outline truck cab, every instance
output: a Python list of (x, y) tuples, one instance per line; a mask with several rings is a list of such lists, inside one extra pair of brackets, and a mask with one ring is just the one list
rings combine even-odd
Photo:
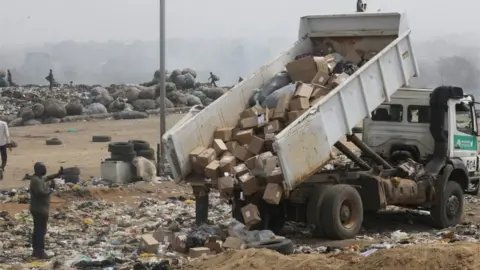
[[(383, 104), (372, 112), (371, 118), (365, 118), (363, 124), (362, 141), (391, 164), (397, 164), (410, 158), (425, 165), (432, 157), (434, 152), (434, 139), (430, 131), (430, 122), (439, 115), (432, 115), (430, 109), (430, 96), (433, 90), (426, 89), (400, 88), (392, 97), (390, 101)], [(450, 98), (447, 103), (448, 109), (444, 116), (444, 127), (448, 140), (448, 161), (455, 164), (464, 171), (468, 179), (467, 192), (476, 194), (478, 192), (480, 175), (479, 170), (478, 139), (478, 124), (474, 97), (470, 95), (464, 95), (457, 98)]]

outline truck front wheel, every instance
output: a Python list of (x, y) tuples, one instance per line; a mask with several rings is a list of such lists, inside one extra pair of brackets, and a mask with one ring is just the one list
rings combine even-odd
[(358, 233), (360, 231), (363, 220), (363, 206), (360, 194), (358, 192), (355, 188), (349, 185), (342, 185), (333, 186), (327, 189), (321, 209), (321, 215), (323, 228), (327, 237), (336, 240), (350, 239), (355, 237)]
[(430, 212), (433, 220), (434, 226), (441, 229), (456, 225), (460, 222), (463, 213), (464, 203), (464, 197), (463, 190), (459, 183), (452, 181), (448, 181), (444, 190), (443, 197), (441, 197), (440, 202), (432, 207)]

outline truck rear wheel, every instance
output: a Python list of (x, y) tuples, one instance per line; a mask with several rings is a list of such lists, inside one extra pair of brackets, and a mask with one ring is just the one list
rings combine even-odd
[(463, 197), (464, 198), (463, 190), (459, 183), (452, 181), (448, 181), (444, 190), (443, 198), (438, 204), (433, 206), (430, 211), (433, 221), (435, 227), (443, 229), (448, 227), (457, 225), (460, 221), (463, 213), (464, 203)]
[(322, 222), (321, 207), (324, 200), (324, 196), (328, 188), (332, 187), (332, 185), (322, 185), (315, 187), (313, 192), (308, 201), (307, 206), (307, 220), (308, 224), (314, 226), (312, 233), (314, 237), (319, 238), (325, 238), (325, 232), (323, 228)]
[(327, 189), (321, 209), (321, 217), (326, 236), (331, 239), (336, 240), (350, 239), (355, 237), (358, 233), (360, 231), (363, 220), (363, 206), (360, 194), (358, 192), (355, 188), (349, 185), (345, 185), (335, 185)]

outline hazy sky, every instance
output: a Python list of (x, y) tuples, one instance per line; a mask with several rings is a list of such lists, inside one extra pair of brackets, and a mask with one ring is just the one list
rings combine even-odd
[[(125, 41), (158, 39), (159, 0), (1, 0), (0, 16), (1, 34), (0, 45), (52, 42), (65, 40), (86, 41), (124, 40)], [(260, 36), (296, 38), (299, 17), (305, 15), (354, 12), (356, 0), (244, 0), (240, 1), (224, 0), (166, 0), (167, 10), (167, 37), (207, 37), (256, 37)], [(475, 1), (468, 0), (366, 0), (369, 11), (376, 12), (379, 8), (383, 11), (407, 11), (410, 23), (416, 36), (438, 36), (444, 33), (457, 33), (476, 32), (478, 16)]]

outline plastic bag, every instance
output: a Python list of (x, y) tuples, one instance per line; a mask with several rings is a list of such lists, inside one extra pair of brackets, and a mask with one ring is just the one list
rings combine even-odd
[(286, 71), (282, 71), (282, 72), (277, 73), (267, 84), (260, 89), (261, 93), (258, 98), (259, 103), (263, 103), (263, 102), (267, 96), (268, 96), (277, 90), (291, 83), (292, 82), (287, 72)]
[(266, 97), (262, 103), (262, 107), (272, 109), (276, 107), (278, 100), (282, 95), (286, 94), (293, 95), (295, 91), (295, 84), (289, 84), (277, 90)]

